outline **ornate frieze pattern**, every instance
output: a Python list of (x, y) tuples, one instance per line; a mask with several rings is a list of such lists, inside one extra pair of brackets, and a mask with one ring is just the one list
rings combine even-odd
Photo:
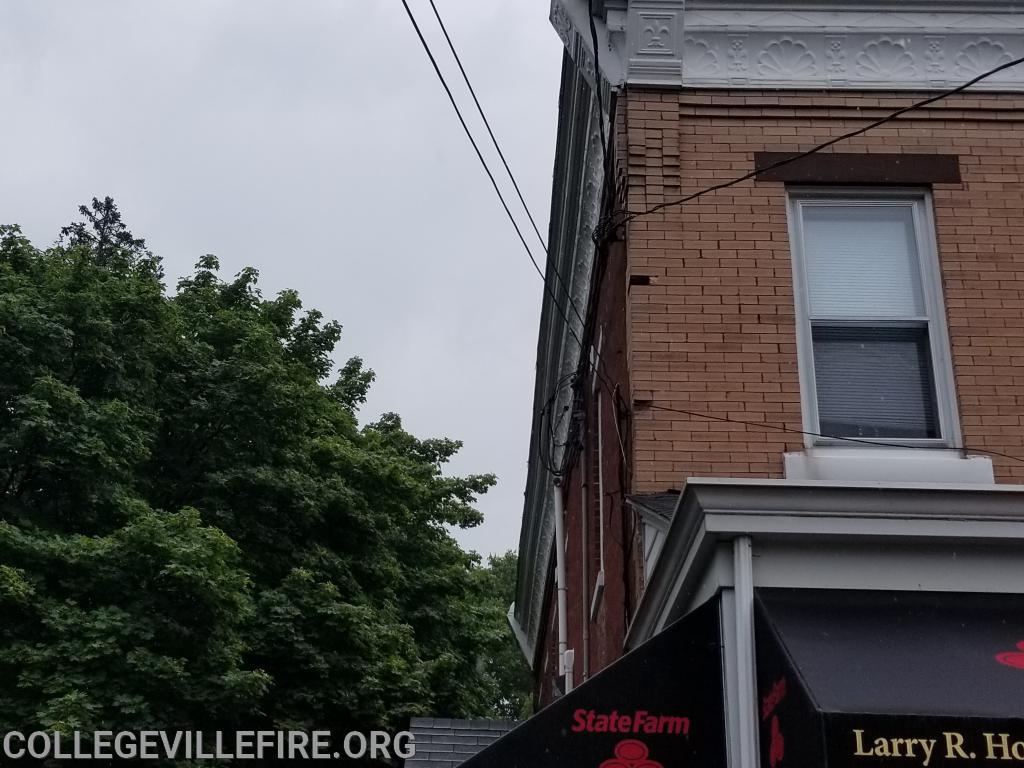
[[(684, 0), (606, 0), (604, 16), (596, 16), (601, 79), (613, 87), (626, 83), (687, 87), (881, 89), (942, 89), (954, 87), (986, 71), (1024, 55), (1024, 13), (819, 10), (719, 10), (692, 2), (684, 9)], [(551, 22), (587, 79), (594, 85), (596, 79), (587, 0), (551, 0)], [(1007, 70), (975, 86), (979, 90), (1024, 90), (1024, 65)]]
[[(552, 25), (564, 44), (569, 55), (574, 61), (584, 77), (595, 88), (599, 82), (596, 75), (591, 35), (588, 20), (587, 3), (583, 0), (552, 0), (549, 18)], [(624, 79), (621, 63), (621, 53), (613, 43), (614, 36), (605, 20), (595, 19), (600, 48), (598, 52), (603, 82), (615, 85), (621, 84)]]
[[(953, 87), (1002, 64), (1024, 56), (1024, 14), (898, 13), (705, 11), (691, 10), (686, 13), (681, 85), (692, 87), (760, 88), (765, 87), (863, 89), (941, 89)], [(976, 86), (977, 90), (1024, 90), (1024, 64), (1007, 70)], [(631, 66), (628, 80), (634, 80)]]
[(639, 2), (635, 1), (629, 3), (626, 15), (627, 72), (629, 80), (661, 84), (678, 83), (682, 69), (684, 43), (682, 31), (683, 27), (683, 4), (681, 0), (649, 0)]

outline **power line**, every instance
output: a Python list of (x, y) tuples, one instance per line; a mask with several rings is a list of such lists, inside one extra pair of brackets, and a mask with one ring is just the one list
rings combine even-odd
[(751, 179), (765, 172), (793, 163), (820, 152), (844, 141), (857, 137), (888, 123), (910, 112), (918, 110), (962, 92), (976, 84), (1005, 70), (1024, 63), (1024, 57), (1000, 65), (984, 73), (957, 87), (899, 109), (867, 125), (824, 142), (810, 149), (755, 170), (736, 178), (708, 187), (697, 192), (675, 200), (663, 202), (642, 211), (618, 211), (603, 219), (595, 230), (595, 239), (602, 240), (612, 228), (618, 227), (638, 218), (658, 212), (667, 208), (685, 204), (710, 193), (722, 190)]
[[(677, 200), (664, 202), (643, 211), (617, 211), (623, 217), (616, 222), (607, 217), (595, 228), (595, 239), (602, 240), (609, 226), (618, 226), (676, 205), (682, 205), (708, 194), (739, 184), (767, 171), (793, 163), (820, 152), (844, 141), (864, 134), (913, 111), (918, 110), (962, 92), (976, 84), (1005, 70), (1024, 63), (1023, 57), (996, 67), (955, 88), (907, 106), (867, 125), (820, 144), (810, 149), (722, 183), (711, 186)], [(579, 347), (582, 356), (586, 351), (583, 343), (572, 327), (534, 256), (473, 136), (425, 38), (406, 0), (400, 0), (463, 128), (530, 260), (544, 284), (545, 289)], [(650, 404), (648, 408), (678, 413), (706, 419), (776, 430), (784, 432), (873, 446), (920, 449), (943, 449), (943, 446), (902, 445), (855, 438), (833, 436), (765, 422), (748, 421)], [(444, 23), (433, 0), (428, 0), (479, 113), (539, 241), (547, 253), (547, 247), (484, 112)], [(602, 96), (600, 90), (599, 48), (596, 28), (592, 13), (593, 0), (587, 0), (596, 76), (595, 91), (599, 109), (599, 125), (603, 153), (607, 158), (608, 144), (604, 129)], [(1024, 459), (1006, 453), (963, 446), (959, 449), (1005, 458), (1024, 463)], [(572, 308), (585, 327), (586, 323), (557, 269), (553, 269)], [(610, 386), (599, 370), (605, 363), (598, 352), (595, 371), (605, 386)], [(549, 402), (564, 383), (560, 382)], [(549, 253), (547, 265), (552, 266)]]
[(581, 352), (584, 348), (583, 342), (576, 333), (548, 283), (547, 279), (535, 258), (498, 185), (496, 180), (466, 122), (451, 90), (433, 54), (407, 1), (400, 0), (422, 46), (428, 57), (437, 76), (443, 87), (465, 133), (471, 144), (505, 212), (537, 273), (541, 278), (545, 289), (565, 323), (567, 328), (579, 345)]
[[(561, 377), (556, 383), (553, 391), (545, 404), (538, 413), (538, 419), (536, 427), (538, 438), (537, 450), (538, 458), (545, 469), (554, 476), (562, 476), (569, 462), (570, 449), (572, 445), (571, 427), (565, 443), (556, 443), (556, 433), (565, 415), (573, 409), (573, 401), (563, 408), (558, 418), (558, 422), (554, 422), (554, 409), (559, 394), (567, 385), (572, 386), (577, 375), (575, 371)], [(554, 453), (557, 448), (562, 448), (563, 452), (559, 466), (555, 467), (554, 458)]]
[[(534, 257), (480, 149), (467, 124), (448, 84), (406, 0), (402, 0), (403, 7), (444, 89), (461, 125), (489, 179), (532, 264), (541, 278), (545, 291), (580, 349), (581, 359), (585, 356), (585, 345), (575, 330)], [(433, 0), (429, 0), (431, 7), (493, 143), (515, 189), (520, 201), (547, 256), (546, 264), (556, 276), (569, 303), (585, 330), (586, 323), (560, 273), (553, 263), (547, 246), (531, 214), (514, 176), (487, 119), (441, 16)], [(563, 475), (566, 457), (563, 455), (563, 466), (556, 468), (548, 453), (555, 445), (544, 446), (544, 426), (545, 413), (548, 417), (551, 441), (554, 442), (554, 429), (550, 427), (551, 407), (561, 387), (568, 377), (562, 377), (544, 408), (540, 411), (538, 457), (542, 464), (554, 475)]]
[(505, 169), (536, 236), (548, 258), (546, 264), (553, 272), (560, 283), (563, 291), (580, 323), (585, 325), (585, 320), (561, 274), (551, 261), (548, 245), (541, 233), (519, 186), (516, 178), (509, 165), (474, 89), (444, 22), (433, 0), (428, 0), (454, 59), (498, 155)]
[[(651, 409), (677, 413), (715, 421), (737, 424), (775, 430), (782, 432), (870, 446), (922, 450), (960, 450), (1002, 457), (1024, 464), (1024, 458), (992, 450), (980, 449), (965, 445), (957, 447), (902, 444), (857, 438), (845, 437), (798, 429), (781, 424), (735, 419), (730, 417), (718, 416), (712, 414), (645, 403), (642, 407)], [(634, 409), (629, 410), (635, 414)]]
[[(683, 205), (708, 194), (739, 184), (767, 171), (782, 167), (821, 152), (844, 141), (863, 135), (904, 115), (949, 98), (998, 73), (1024, 63), (1024, 56), (993, 68), (954, 88), (914, 103), (891, 113), (862, 127), (825, 142), (805, 151), (754, 170), (737, 178), (711, 186), (679, 199), (658, 204), (644, 211), (619, 211), (623, 218), (615, 220), (616, 214), (605, 218), (595, 230), (594, 238), (599, 244), (610, 228), (620, 226), (642, 216), (646, 216), (676, 205)], [(943, 446), (904, 445), (823, 434), (764, 422), (747, 421), (698, 412), (647, 404), (647, 408), (679, 413), (705, 419), (776, 430), (784, 432), (873, 446), (907, 448), (923, 450), (949, 449)], [(997, 451), (981, 449), (963, 445), (959, 449), (1008, 459), (1017, 462), (1024, 463), (1024, 458)], [(591, 32), (595, 53), (595, 66), (597, 54), (596, 30), (591, 16)], [(604, 364), (600, 354), (596, 352), (598, 368)], [(608, 386), (606, 379), (597, 372), (604, 385)], [(628, 413), (635, 414), (634, 408), (627, 408)], [(592, 5), (592, 0), (588, 0), (588, 5)]]
[(483, 109), (446, 27), (444, 22), (433, 0), (428, 0), (430, 5), (460, 72), (496, 150), (517, 194), (518, 198), (524, 209), (538, 240), (547, 252), (548, 247), (525, 200), (515, 177), (508, 163)]

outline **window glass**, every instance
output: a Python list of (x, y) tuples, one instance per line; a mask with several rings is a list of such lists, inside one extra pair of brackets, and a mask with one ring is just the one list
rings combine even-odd
[(852, 438), (893, 442), (955, 440), (956, 418), (942, 308), (936, 305), (942, 290), (930, 281), (938, 280), (933, 238), (920, 228), (930, 221), (927, 198), (900, 190), (873, 198), (856, 191), (849, 193), (794, 191), (794, 263), (799, 277), (799, 301), (801, 385), (809, 429), (821, 435), (820, 441), (829, 443), (829, 438)]
[(926, 312), (921, 283), (912, 204), (884, 205), (817, 204), (803, 206), (804, 249), (811, 317), (922, 317)]
[(869, 438), (913, 438), (932, 439), (940, 437), (935, 388), (927, 325), (916, 327), (851, 327), (813, 325), (812, 330), (814, 361), (820, 431), (828, 436)]

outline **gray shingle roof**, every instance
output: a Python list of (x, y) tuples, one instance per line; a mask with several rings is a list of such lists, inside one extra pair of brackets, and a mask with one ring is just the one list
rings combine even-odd
[(629, 495), (626, 499), (634, 506), (670, 521), (674, 515), (675, 510), (680, 495), (679, 491), (672, 490), (662, 493), (652, 493)]
[(405, 768), (454, 768), (515, 727), (519, 723), (512, 721), (481, 719), (466, 720), (442, 718), (412, 718), (409, 730), (414, 734), (416, 754), (404, 762)]

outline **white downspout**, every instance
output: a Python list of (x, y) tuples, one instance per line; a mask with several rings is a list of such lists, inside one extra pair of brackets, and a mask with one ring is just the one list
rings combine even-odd
[(556, 567), (555, 571), (557, 596), (557, 621), (558, 643), (559, 675), (564, 675), (565, 683), (565, 693), (569, 693), (573, 687), (572, 653), (568, 648), (567, 587), (565, 556), (566, 541), (564, 519), (564, 506), (560, 482), (556, 480), (553, 487), (555, 526)]
[(597, 392), (597, 458), (598, 480), (598, 500), (597, 513), (599, 526), (599, 569), (594, 586), (590, 611), (590, 621), (595, 621), (602, 602), (605, 585), (605, 555), (604, 532), (604, 494), (603, 471), (603, 393)]
[(737, 537), (733, 543), (734, 565), (734, 590), (735, 601), (737, 697), (736, 702), (739, 752), (737, 764), (744, 768), (757, 765), (759, 753), (754, 632), (754, 588), (752, 538), (748, 535)]
[[(590, 668), (589, 655), (590, 648), (589, 629), (590, 621), (586, 618), (589, 605), (589, 595), (590, 591), (589, 582), (588, 499), (589, 487), (587, 477), (586, 463), (585, 458), (580, 467), (581, 515), (581, 542), (582, 562), (581, 569), (582, 591), (582, 613), (583, 618), (582, 627), (582, 682), (588, 681)], [(585, 446), (582, 455), (586, 457)]]

